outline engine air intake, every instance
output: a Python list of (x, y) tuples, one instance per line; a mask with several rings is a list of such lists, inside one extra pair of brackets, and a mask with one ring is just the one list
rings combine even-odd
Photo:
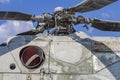
[(34, 69), (37, 68), (43, 64), (45, 60), (45, 56), (43, 50), (40, 48), (36, 46), (28, 46), (24, 48), (20, 51), (20, 59), (23, 65), (28, 68), (30, 69)]

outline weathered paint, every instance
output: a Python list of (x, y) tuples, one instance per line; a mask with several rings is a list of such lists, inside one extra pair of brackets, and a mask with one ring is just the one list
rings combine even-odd
[[(120, 46), (120, 38), (116, 37), (91, 37), (82, 32), (76, 32), (76, 33), (66, 36), (53, 36), (51, 35), (47, 36), (47, 35), (35, 37), (33, 36), (20, 36), (13, 38), (7, 42), (7, 46), (0, 46), (0, 55), (1, 53), (0, 60), (0, 80), (15, 80), (19, 79), (26, 80), (72, 80), (120, 80), (120, 75), (119, 77), (120, 71)], [(45, 61), (43, 65), (36, 69), (27, 69), (21, 62), (19, 56), (21, 49), (22, 49), (27, 46), (31, 46), (29, 45), (34, 45), (39, 47), (44, 50), (45, 56)], [(10, 69), (10, 64), (13, 64), (13, 62), (16, 66), (17, 67), (13, 70)], [(45, 74), (41, 72), (42, 69), (45, 70)]]

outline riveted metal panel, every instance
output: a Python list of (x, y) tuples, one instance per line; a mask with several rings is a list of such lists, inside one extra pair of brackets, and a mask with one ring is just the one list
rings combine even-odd
[(28, 80), (26, 78), (28, 77), (24, 74), (3, 74), (3, 80), (19, 80), (17, 79), (22, 80)]
[[(50, 71), (54, 73), (69, 74), (92, 74), (93, 72), (93, 64), (91, 52), (90, 53), (91, 47), (90, 47), (91, 45), (91, 41), (88, 39), (79, 39), (77, 36), (76, 38), (72, 40), (73, 39), (70, 37), (64, 37), (60, 36), (62, 37), (59, 36), (60, 40), (58, 41), (56, 40), (51, 43), (50, 60)], [(75, 40), (79, 40), (80, 41), (75, 41)], [(70, 39), (71, 38), (71, 41), (69, 41)], [(63, 40), (67, 39), (66, 40), (66, 41)], [(65, 39), (62, 39), (63, 38)], [(86, 47), (87, 46), (89, 47)]]

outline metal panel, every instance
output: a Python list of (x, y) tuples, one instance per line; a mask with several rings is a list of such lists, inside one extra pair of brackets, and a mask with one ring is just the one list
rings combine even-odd
[(7, 52), (9, 52), (9, 50), (7, 46), (0, 46), (0, 56), (6, 53)]
[(27, 80), (27, 76), (24, 74), (3, 74), (3, 80)]
[(90, 75), (92, 74), (86, 75), (58, 75), (54, 74), (56, 75), (53, 74), (52, 76), (52, 80), (114, 80), (116, 79), (112, 79), (109, 77), (98, 75), (94, 74), (96, 75)]
[(93, 42), (92, 45), (92, 51), (97, 52), (112, 52), (110, 53), (116, 52), (120, 52), (120, 42), (116, 40), (117, 41), (107, 41), (97, 42)]
[[(40, 69), (44, 68), (46, 73), (48, 73), (49, 70), (48, 66), (49, 62), (49, 50), (50, 46), (49, 48), (49, 42), (45, 41), (36, 41), (32, 42), (26, 45), (13, 50), (11, 52), (14, 58), (19, 66), (20, 69), (22, 73), (40, 73)], [(43, 50), (45, 54), (45, 61), (43, 65), (38, 68), (34, 69), (28, 69), (21, 63), (19, 55), (20, 55), (20, 51), (27, 46), (30, 46), (33, 45), (40, 47), (42, 50), (43, 48)], [(11, 46), (15, 46), (18, 45), (17, 42), (11, 42), (9, 45), (9, 46), (12, 50), (13, 47)], [(21, 41), (21, 43), (22, 43), (22, 42)]]
[[(50, 65), (51, 73), (54, 72), (52, 73), (65, 74), (72, 74), (70, 75), (75, 74), (73, 75), (78, 74), (92, 74), (93, 72), (92, 57), (90, 56), (92, 56), (90, 51), (88, 51), (90, 50), (86, 48), (85, 45), (87, 46), (88, 45), (90, 49), (91, 42), (90, 44), (89, 40), (79, 40), (82, 42), (73, 41), (69, 41), (69, 37), (62, 37), (62, 36), (60, 37), (59, 35), (60, 41), (56, 41), (52, 40), (55, 42), (52, 42), (50, 52)], [(79, 36), (78, 38), (75, 40), (78, 40)], [(66, 41), (63, 40), (67, 39), (66, 40)], [(82, 45), (80, 44), (83, 43)]]
[[(14, 72), (12, 73), (16, 72), (20, 72), (19, 66), (18, 66), (16, 61), (14, 59), (10, 52), (5, 54), (1, 56), (0, 57), (0, 65), (1, 63), (0, 68), (0, 73), (5, 72)], [(11, 69), (10, 66), (11, 64), (15, 64), (15, 69)]]
[(95, 72), (93, 73), (97, 74), (104, 75), (110, 78), (113, 78), (109, 80), (120, 80), (120, 75), (119, 77), (120, 71), (119, 72), (120, 68), (120, 53), (101, 53), (97, 54), (99, 53), (94, 53), (93, 61), (94, 69)]
[(118, 71), (120, 68), (120, 39), (116, 37), (94, 37), (94, 39), (93, 37), (94, 41), (92, 41), (92, 50), (94, 57), (93, 57), (94, 73), (97, 74), (104, 75), (110, 78), (110, 80), (120, 80), (119, 73), (120, 75), (120, 72)]

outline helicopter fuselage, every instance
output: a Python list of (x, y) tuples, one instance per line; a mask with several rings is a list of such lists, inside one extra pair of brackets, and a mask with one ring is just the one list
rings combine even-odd
[[(7, 42), (6, 46), (4, 45), (3, 46), (0, 46), (0, 54), (2, 55), (0, 56), (0, 64), (2, 65), (0, 66), (0, 80), (17, 80), (18, 78), (24, 80), (47, 80), (50, 79), (50, 80), (119, 80), (120, 79), (120, 77), (119, 77), (119, 71), (118, 71), (120, 67), (118, 67), (120, 59), (119, 57), (120, 46), (119, 46), (120, 42), (119, 42), (120, 38), (117, 37), (91, 37), (82, 32), (77, 32), (66, 36), (52, 36), (52, 35), (32, 36), (31, 34), (30, 36), (17, 36), (11, 39)], [(38, 52), (34, 52), (34, 46), (36, 46), (39, 48), (44, 52), (41, 54), (41, 51), (37, 50)], [(29, 57), (25, 55), (23, 55), (23, 57), (21, 57), (21, 53), (24, 53), (27, 54), (29, 52)], [(34, 52), (36, 54), (30, 57), (30, 55), (32, 55), (32, 52)], [(42, 60), (42, 64), (38, 65), (40, 61)], [(45, 55), (45, 57), (42, 57), (41, 55), (44, 54)], [(29, 49), (31, 45), (32, 46), (31, 49)], [(39, 55), (37, 55), (38, 54), (38, 52), (40, 53)], [(25, 63), (23, 61), (25, 60), (26, 62)], [(40, 56), (40, 57), (37, 56)], [(34, 62), (34, 63), (31, 63)]]

